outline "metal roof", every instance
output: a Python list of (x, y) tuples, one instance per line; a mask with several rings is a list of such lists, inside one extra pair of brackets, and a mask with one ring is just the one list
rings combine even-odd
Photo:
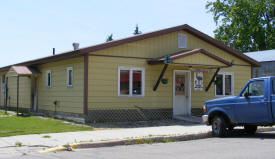
[(251, 52), (243, 53), (247, 56), (248, 56), (253, 59), (260, 62), (273, 61), (275, 61), (275, 49), (271, 50), (259, 51)]

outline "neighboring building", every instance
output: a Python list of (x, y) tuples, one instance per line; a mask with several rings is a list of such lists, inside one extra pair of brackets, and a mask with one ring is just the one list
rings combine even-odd
[(252, 70), (252, 77), (258, 77), (271, 76), (275, 76), (275, 49), (271, 50), (261, 51), (251, 52), (243, 53), (247, 56), (248, 56), (253, 59), (261, 63), (261, 66), (259, 67), (253, 67)]
[(213, 98), (236, 95), (251, 76), (251, 66), (260, 66), (258, 62), (231, 48), (203, 33), (187, 25), (182, 25), (175, 27), (138, 35), (123, 39), (116, 40), (47, 57), (0, 68), (0, 72), (2, 76), (0, 102), (2, 107), (13, 109), (18, 105), (21, 110), (66, 116), (83, 117), (88, 122), (115, 121), (124, 121), (166, 119), (179, 115), (201, 115), (204, 101)]

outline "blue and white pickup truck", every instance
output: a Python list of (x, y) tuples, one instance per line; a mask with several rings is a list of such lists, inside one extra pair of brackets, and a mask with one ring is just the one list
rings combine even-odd
[(203, 107), (204, 115), (202, 116), (203, 122), (209, 125), (212, 125), (212, 136), (222, 137), (226, 135), (228, 131), (233, 129), (236, 126), (244, 126), (245, 131), (249, 134), (253, 134), (257, 131), (257, 126), (270, 126), (275, 125), (275, 76), (272, 77), (268, 77), (254, 78), (248, 81), (244, 88), (240, 92), (237, 96), (221, 98), (216, 99), (212, 100), (206, 101)]

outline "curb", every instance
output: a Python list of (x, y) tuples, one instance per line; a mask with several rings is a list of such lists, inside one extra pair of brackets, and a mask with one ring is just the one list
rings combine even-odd
[[(192, 140), (209, 138), (212, 137), (211, 131), (208, 132), (195, 134), (182, 135), (174, 136), (150, 137), (148, 137), (131, 139), (113, 140), (106, 141), (92, 142), (87, 142), (70, 144), (58, 147), (55, 147), (40, 151), (38, 152), (43, 153), (52, 152), (63, 151), (68, 150), (66, 151), (71, 151), (74, 149), (90, 148), (109, 147), (123, 145), (139, 144), (152, 143), (162, 143), (166, 142), (185, 141)], [(262, 132), (275, 131), (275, 127), (262, 127), (257, 130), (257, 132)]]
[(192, 134), (175, 136), (171, 136), (153, 137), (138, 138), (132, 139), (112, 140), (108, 141), (90, 142), (77, 143), (71, 144), (64, 146), (50, 148), (45, 150), (39, 151), (41, 153), (54, 152), (59, 151), (63, 151), (67, 150), (70, 151), (74, 149), (89, 148), (109, 147), (121, 145), (141, 144), (150, 143), (161, 143), (165, 142), (184, 141), (191, 140), (208, 138), (211, 137), (211, 132), (205, 132), (207, 133)]

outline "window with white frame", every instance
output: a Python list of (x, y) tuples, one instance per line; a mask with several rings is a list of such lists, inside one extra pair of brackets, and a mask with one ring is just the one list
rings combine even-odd
[(215, 95), (218, 96), (228, 96), (233, 95), (234, 89), (233, 91), (234, 85), (234, 77), (233, 73), (229, 72), (220, 72), (222, 73), (218, 73), (217, 77), (216, 75), (215, 86)]
[(66, 84), (67, 82), (67, 87), (72, 87), (73, 85), (73, 67), (67, 67), (67, 80)]
[(186, 35), (182, 33), (178, 33), (178, 48), (187, 48), (187, 36)]
[(52, 80), (51, 77), (52, 79), (51, 70), (47, 70), (46, 73), (46, 87), (49, 88), (52, 86)]
[(120, 66), (122, 67), (118, 67), (118, 96), (126, 96), (131, 97), (140, 96), (144, 96), (144, 92), (145, 78), (145, 72), (144, 68), (134, 67), (126, 67)]

